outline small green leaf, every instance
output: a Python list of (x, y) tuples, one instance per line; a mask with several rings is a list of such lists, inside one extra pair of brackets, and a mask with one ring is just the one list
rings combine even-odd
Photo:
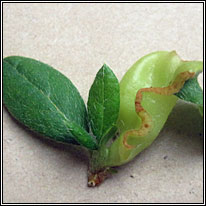
[(185, 101), (193, 103), (197, 105), (202, 116), (203, 114), (203, 93), (202, 89), (199, 84), (197, 78), (199, 73), (197, 73), (194, 78), (187, 80), (181, 90), (177, 93), (175, 95), (181, 99)]
[[(113, 129), (115, 126), (118, 118), (119, 112), (120, 97), (119, 84), (118, 80), (110, 68), (105, 64), (104, 64), (97, 74), (89, 92), (89, 97), (87, 105), (88, 105), (88, 114), (89, 120), (93, 134), (96, 136), (98, 142), (107, 134), (112, 130), (114, 134), (115, 132)], [(112, 133), (111, 136), (112, 138)]]
[(4, 59), (3, 62), (3, 95), (4, 103), (10, 113), (19, 121), (32, 130), (54, 140), (62, 142), (79, 144), (90, 149), (96, 149), (97, 147), (96, 140), (88, 134), (87, 114), (84, 102), (76, 88), (69, 79), (59, 72), (48, 65), (32, 59), (18, 56), (12, 56)]

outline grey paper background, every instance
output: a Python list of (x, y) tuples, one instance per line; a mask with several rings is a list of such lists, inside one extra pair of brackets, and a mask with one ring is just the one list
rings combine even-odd
[[(142, 56), (157, 50), (175, 50), (184, 60), (202, 60), (203, 38), (203, 23), (202, 4), (198, 3), (165, 3), (147, 4), (143, 3), (129, 4), (57, 4), (3, 3), (3, 56), (18, 55), (34, 58), (51, 65), (71, 79), (78, 88), (86, 103), (89, 89), (98, 70), (106, 62), (113, 70), (120, 80), (131, 65)], [(184, 203), (203, 202), (203, 152), (202, 121), (197, 110), (193, 106), (179, 102), (171, 114), (163, 130), (153, 144), (128, 164), (119, 168), (119, 173), (107, 180), (100, 187), (92, 189), (87, 187), (87, 159), (84, 152), (80, 152), (68, 146), (58, 145), (37, 136), (26, 130), (12, 119), (5, 109), (3, 109), (3, 199), (5, 203), (46, 203), (50, 202), (59, 203), (115, 203), (119, 202), (132, 203), (158, 203), (163, 202), (172, 203), (179, 202)], [(198, 78), (202, 82), (202, 75)]]

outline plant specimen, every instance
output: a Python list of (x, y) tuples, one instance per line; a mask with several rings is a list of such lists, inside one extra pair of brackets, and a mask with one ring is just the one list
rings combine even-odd
[(3, 98), (4, 104), (13, 117), (33, 131), (38, 133), (55, 141), (77, 145), (87, 148), (90, 155), (88, 178), (88, 186), (97, 186), (110, 174), (114, 172), (113, 167), (119, 166), (130, 161), (153, 142), (163, 127), (178, 98), (192, 103), (200, 110), (200, 117), (203, 116), (203, 92), (197, 80), (198, 75), (202, 70), (204, 64), (200, 61), (182, 61), (176, 52), (158, 51), (149, 54), (138, 60), (126, 73), (123, 77), (120, 83), (110, 68), (105, 63), (98, 72), (91, 87), (86, 108), (84, 102), (77, 89), (69, 79), (55, 69), (48, 65), (30, 58), (15, 56), (6, 57), (3, 61)]

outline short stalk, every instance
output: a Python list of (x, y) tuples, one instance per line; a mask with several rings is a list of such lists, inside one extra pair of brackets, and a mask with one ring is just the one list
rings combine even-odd
[(90, 161), (88, 175), (88, 186), (92, 187), (97, 186), (103, 182), (111, 173), (112, 169), (107, 165), (108, 152), (108, 148), (104, 145), (100, 145), (102, 146), (97, 150), (91, 151), (90, 156)]

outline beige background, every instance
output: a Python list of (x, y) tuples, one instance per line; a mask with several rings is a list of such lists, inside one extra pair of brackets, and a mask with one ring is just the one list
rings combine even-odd
[[(120, 80), (127, 70), (137, 59), (146, 54), (158, 50), (176, 50), (183, 59), (190, 60), (202, 60), (203, 39), (202, 4), (198, 3), (182, 4), (175, 3), (165, 4), (147, 4), (143, 3), (129, 4), (34, 4), (26, 3), (22, 4), (4, 3), (3, 8), (3, 48), (4, 56), (19, 55), (35, 58), (51, 65), (71, 79), (78, 88), (86, 103), (89, 89), (98, 70), (104, 62), (109, 65)], [(23, 202), (44, 203), (50, 202), (61, 203), (86, 203), (93, 202), (108, 203), (123, 202), (127, 203), (190, 202), (203, 202), (203, 152), (202, 121), (197, 110), (193, 106), (179, 102), (173, 110), (164, 128), (154, 143), (128, 164), (119, 168), (118, 173), (106, 181), (100, 187), (91, 189), (87, 187), (87, 158), (83, 152), (79, 152), (68, 146), (54, 144), (31, 133), (18, 124), (10, 117), (4, 108), (3, 112), (3, 199), (5, 203)]]

